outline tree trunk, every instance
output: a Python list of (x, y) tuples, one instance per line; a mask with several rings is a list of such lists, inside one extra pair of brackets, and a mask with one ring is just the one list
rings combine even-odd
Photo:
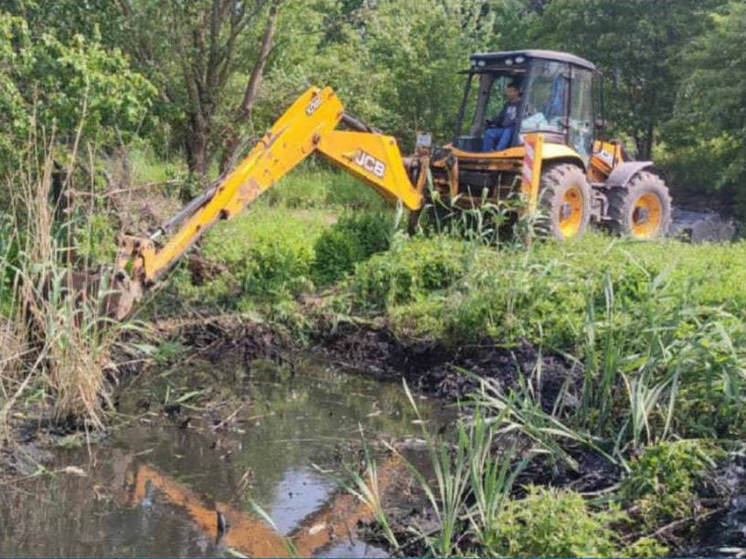
[(641, 136), (635, 135), (635, 140), (637, 151), (636, 156), (637, 160), (646, 161), (651, 159), (654, 140), (654, 125), (651, 121), (644, 132)]
[(190, 183), (182, 191), (180, 195), (183, 201), (187, 201), (192, 198), (194, 194), (193, 190), (195, 183), (202, 183), (207, 172), (209, 156), (208, 152), (209, 142), (209, 129), (205, 122), (205, 119), (198, 116), (194, 116), (189, 119), (191, 124), (188, 128), (188, 132), (185, 140), (185, 144), (187, 155), (187, 162), (190, 178)]
[(241, 104), (238, 108), (236, 117), (233, 122), (227, 126), (223, 133), (225, 137), (224, 147), (220, 167), (221, 173), (226, 171), (231, 166), (241, 144), (241, 140), (235, 127), (243, 123), (248, 119), (255, 101), (272, 46), (277, 23), (280, 0), (275, 0), (270, 7), (268, 20), (262, 36), (259, 55), (250, 74)]

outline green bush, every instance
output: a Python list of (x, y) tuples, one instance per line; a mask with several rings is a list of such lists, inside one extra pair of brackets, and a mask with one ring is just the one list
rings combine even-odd
[(303, 290), (311, 287), (310, 272), (313, 259), (313, 245), (316, 239), (324, 230), (327, 214), (318, 210), (299, 210), (291, 211), (285, 208), (272, 208), (260, 206), (228, 222), (221, 222), (205, 238), (200, 256), (207, 261), (209, 270), (208, 277), (199, 285), (193, 284), (187, 270), (183, 268), (175, 272), (172, 282), (179, 296), (197, 305), (219, 306), (246, 310), (262, 304), (293, 296)]
[(313, 278), (320, 284), (331, 284), (353, 270), (356, 263), (366, 259), (374, 254), (388, 249), (393, 231), (393, 225), (391, 217), (383, 214), (351, 214), (341, 218), (333, 225), (321, 234), (314, 246), (315, 257), (313, 264)]
[(441, 237), (430, 239), (414, 239), (409, 241), (398, 251), (391, 251), (374, 256), (369, 260), (358, 265), (350, 282), (355, 304), (362, 308), (381, 309), (398, 304), (404, 304), (429, 297), (434, 293), (450, 286), (465, 273), (468, 255), (464, 243)]
[(529, 486), (527, 495), (524, 499), (508, 501), (496, 520), (495, 540), (488, 554), (501, 556), (546, 557), (597, 557), (641, 555), (645, 556), (665, 554), (665, 548), (648, 539), (636, 542), (633, 547), (625, 547), (616, 533), (610, 528), (610, 524), (624, 520), (625, 515), (612, 509), (598, 512), (591, 511), (581, 495), (569, 490)]
[(723, 451), (713, 443), (702, 440), (682, 440), (673, 442), (664, 442), (648, 447), (639, 457), (630, 461), (630, 473), (622, 482), (619, 493), (628, 505), (634, 505), (637, 515), (648, 529), (654, 529), (664, 524), (690, 516), (695, 512), (698, 502), (697, 489), (706, 485), (706, 479), (715, 466), (716, 459), (723, 456)]
[(311, 259), (311, 251), (308, 247), (290, 244), (280, 239), (251, 247), (243, 259), (238, 265), (237, 273), (241, 283), (241, 293), (260, 296), (265, 295), (281, 298), (294, 294), (309, 286), (309, 275)]

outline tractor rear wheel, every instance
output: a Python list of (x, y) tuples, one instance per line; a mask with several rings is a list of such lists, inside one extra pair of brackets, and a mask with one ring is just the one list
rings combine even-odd
[(539, 195), (539, 207), (540, 215), (538, 221), (540, 230), (545, 234), (561, 240), (580, 238), (588, 228), (591, 212), (591, 188), (582, 169), (576, 165), (569, 163), (562, 163), (549, 166), (542, 174)]
[(663, 236), (667, 233), (670, 226), (672, 213), (671, 204), (671, 198), (667, 187), (660, 177), (650, 172), (644, 171), (634, 176), (627, 187), (610, 189), (608, 194), (610, 226), (617, 233), (630, 236), (637, 239), (651, 239)]

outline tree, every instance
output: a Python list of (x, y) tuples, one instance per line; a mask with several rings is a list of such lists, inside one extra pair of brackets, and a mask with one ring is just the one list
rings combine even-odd
[(37, 128), (50, 136), (53, 131), (58, 145), (70, 145), (81, 133), (84, 140), (92, 140), (102, 147), (111, 146), (122, 139), (127, 140), (141, 129), (155, 93), (154, 87), (141, 75), (133, 71), (120, 51), (104, 49), (101, 44), (86, 39), (80, 35), (72, 35), (67, 43), (46, 32), (34, 38), (24, 19), (0, 13), (0, 153), (0, 173), (8, 167)]
[(711, 14), (712, 27), (694, 42), (683, 53), (684, 64), (681, 71), (682, 81), (673, 118), (667, 128), (671, 151), (672, 166), (692, 183), (708, 192), (719, 189), (738, 204), (736, 212), (746, 216), (746, 195), (742, 187), (746, 179), (746, 3), (730, 2), (723, 11)]
[(634, 139), (639, 159), (650, 159), (659, 126), (671, 117), (680, 80), (676, 70), (682, 52), (690, 41), (704, 32), (710, 24), (709, 12), (722, 0), (626, 0), (618, 3), (605, 0), (553, 0), (545, 9), (538, 41), (546, 46), (566, 50), (587, 58), (596, 63), (611, 81), (612, 86), (607, 94), (609, 116), (617, 129)]
[[(136, 34), (132, 53), (141, 64), (149, 64), (165, 98), (172, 105), (178, 133), (185, 148), (189, 169), (198, 179), (205, 175), (213, 153), (218, 146), (223, 144), (223, 135), (226, 131), (215, 122), (224, 102), (234, 108), (225, 118), (242, 122), (251, 110), (262, 78), (277, 19), (279, 0), (195, 0), (190, 2), (155, 0), (132, 2), (128, 0), (119, 0), (128, 28), (138, 27), (142, 32)], [(227, 86), (235, 79), (243, 79), (245, 86), (240, 100), (225, 100)], [(235, 149), (235, 140), (231, 139), (229, 149)], [(252, 41), (258, 34), (260, 38), (259, 45)]]
[(468, 68), (469, 56), (476, 51), (522, 46), (528, 23), (534, 22), (528, 0), (415, 0), (407, 2), (392, 0), (369, 1), (351, 0), (341, 2), (318, 0), (314, 2), (299, 3), (285, 10), (278, 32), (278, 49), (282, 44), (282, 58), (273, 58), (268, 67), (268, 78), (275, 91), (298, 91), (302, 84), (313, 83), (333, 86), (348, 109), (388, 133), (404, 141), (405, 146), (413, 142), (416, 130), (430, 130), (439, 141), (451, 140), (465, 79), (458, 71)]

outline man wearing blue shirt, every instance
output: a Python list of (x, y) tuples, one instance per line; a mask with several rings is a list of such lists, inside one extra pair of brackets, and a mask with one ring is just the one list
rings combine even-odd
[(501, 111), (497, 116), (486, 121), (487, 127), (484, 134), (482, 151), (487, 152), (504, 150), (511, 144), (517, 119), (521, 96), (519, 86), (517, 82), (513, 81), (506, 86), (504, 93), (507, 102), (506, 102)]

